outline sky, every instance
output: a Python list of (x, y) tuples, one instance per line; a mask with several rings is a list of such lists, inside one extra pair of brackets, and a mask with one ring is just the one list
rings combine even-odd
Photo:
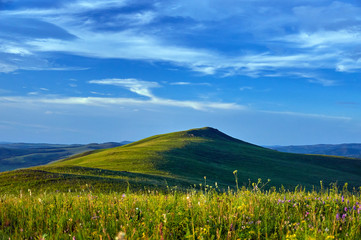
[(76, 143), (135, 141), (152, 135), (210, 126), (239, 139), (260, 145), (281, 145), (361, 143), (361, 1), (295, 0), (291, 1), (277, 0), (64, 0), (0, 0), (0, 141), (15, 142)]

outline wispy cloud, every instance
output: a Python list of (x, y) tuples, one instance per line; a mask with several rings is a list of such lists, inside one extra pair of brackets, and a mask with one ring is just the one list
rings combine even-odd
[(118, 79), (114, 78), (110, 79), (92, 80), (88, 83), (94, 84), (107, 85), (111, 85), (125, 88), (141, 96), (147, 97), (147, 99), (129, 98), (94, 97), (67, 97), (51, 96), (33, 97), (39, 94), (39, 92), (32, 92), (28, 93), (31, 97), (10, 96), (4, 97), (0, 97), (0, 102), (8, 104), (49, 104), (72, 105), (105, 106), (118, 105), (127, 107), (132, 106), (142, 107), (157, 106), (192, 108), (192, 109), (205, 111), (217, 109), (232, 110), (243, 110), (247, 107), (234, 103), (215, 102), (207, 101), (176, 100), (163, 98), (156, 96), (152, 93), (151, 89), (161, 87), (157, 82), (144, 81), (132, 78), (124, 79)]
[(103, 106), (118, 105), (129, 107), (135, 106), (140, 107), (146, 108), (152, 106), (159, 106), (178, 107), (191, 108), (197, 110), (205, 111), (217, 109), (230, 110), (243, 110), (247, 108), (243, 106), (235, 103), (210, 102), (192, 101), (186, 101), (158, 98), (159, 97), (154, 97), (148, 100), (135, 99), (131, 98), (116, 98), (94, 97), (72, 97), (48, 98), (44, 97), (40, 98), (30, 97), (23, 97), (13, 96), (11, 97), (0, 97), (0, 102), (7, 104), (49, 104), (72, 105)]
[(310, 73), (296, 72), (292, 72), (291, 71), (290, 76), (294, 76), (303, 78), (307, 80), (308, 82), (313, 83), (320, 84), (324, 86), (333, 86), (337, 85), (337, 82), (335, 80), (327, 79), (323, 77), (321, 77), (316, 74)]
[[(140, 103), (145, 104), (166, 106), (181, 107), (187, 107), (192, 108), (197, 110), (218, 109), (245, 109), (245, 107), (234, 103), (224, 103), (210, 102), (190, 101), (184, 100), (182, 101), (178, 100), (166, 99), (156, 96), (152, 93), (151, 89), (161, 87), (160, 83), (154, 82), (144, 81), (132, 78), (126, 79), (112, 79), (92, 80), (88, 83), (98, 84), (102, 84), (118, 86), (126, 88), (135, 93), (139, 95), (148, 97), (150, 100), (141, 101), (132, 99), (133, 100), (129, 101), (130, 99), (113, 99), (113, 102), (121, 103), (123, 101), (128, 101), (133, 104)], [(103, 100), (107, 101), (106, 99)]]
[(71, 15), (84, 12), (93, 10), (108, 9), (125, 6), (127, 2), (126, 0), (94, 0), (92, 1), (81, 0), (77, 1), (65, 1), (64, 4), (60, 2), (52, 7), (45, 8), (40, 6), (36, 6), (34, 2), (33, 6), (18, 10), (14, 11), (8, 10), (3, 12), (8, 15), (33, 16), (37, 16), (46, 17), (54, 15), (56, 16), (63, 15)]
[(18, 44), (12, 43), (7, 43), (3, 41), (0, 41), (0, 52), (16, 55), (24, 56), (28, 55), (32, 55), (32, 53), (27, 49), (26, 49)]
[(133, 92), (146, 97), (152, 98), (156, 97), (151, 93), (150, 89), (152, 88), (159, 87), (161, 86), (156, 82), (152, 82), (144, 81), (132, 78), (127, 78), (129, 79), (111, 79), (93, 80), (89, 81), (89, 83), (105, 85), (111, 85), (123, 87), (128, 89)]
[(211, 84), (209, 83), (204, 83), (206, 82), (202, 83), (188, 82), (172, 82), (168, 83), (171, 85), (186, 86), (211, 86)]
[(326, 48), (333, 47), (339, 45), (349, 46), (350, 44), (359, 45), (359, 41), (361, 34), (357, 29), (344, 29), (336, 31), (320, 31), (308, 33), (306, 32), (302, 32), (295, 35), (289, 35), (282, 39), (282, 40), (290, 42), (299, 44), (300, 47), (307, 48), (315, 47), (320, 48)]
[(240, 91), (251, 90), (253, 89), (253, 87), (245, 86), (244, 87), (240, 87)]
[[(351, 4), (340, 2), (314, 4), (310, 1), (295, 1), (287, 4), (279, 2), (272, 4), (268, 1), (245, 1), (241, 3), (233, 0), (208, 2), (203, 1), (192, 4), (186, 4), (190, 1), (172, 1), (166, 4), (159, 1), (151, 1), (148, 8), (136, 7), (135, 3), (125, 0), (121, 1), (109, 0), (97, 1), (73, 1), (56, 4), (56, 7), (43, 8), (39, 7), (2, 11), (5, 17), (34, 19), (41, 22), (44, 29), (57, 29), (58, 34), (50, 37), (45, 35), (33, 36), (22, 36), (21, 41), (4, 39), (0, 52), (17, 55), (23, 57), (33, 55), (40, 58), (43, 52), (64, 52), (70, 54), (95, 58), (106, 58), (166, 62), (208, 75), (220, 74), (224, 76), (245, 75), (253, 77), (272, 76), (287, 76), (292, 71), (313, 71), (318, 68), (331, 69), (344, 72), (359, 71), (361, 67), (360, 52), (351, 50), (360, 47), (358, 8)], [(201, 36), (214, 30), (227, 34), (231, 32), (240, 40), (235, 48), (243, 49), (243, 44), (247, 45), (248, 50), (230, 54), (222, 48), (215, 50), (206, 44), (200, 47), (187, 38), (187, 30), (182, 36), (171, 21), (167, 22), (161, 19), (181, 19), (192, 34)], [(52, 70), (70, 70), (68, 67), (61, 68), (52, 66), (29, 65), (25, 67), (10, 61), (10, 56), (5, 56), (0, 64), (0, 72), (10, 72), (19, 69), (34, 70), (48, 68)], [(305, 17), (308, 12), (313, 20), (317, 17), (317, 26), (312, 26)], [(330, 80), (318, 81), (324, 85), (330, 85)], [(225, 40), (217, 39), (223, 45), (228, 46)], [(254, 10), (257, 14), (249, 15), (250, 9)], [(231, 18), (234, 25), (226, 26)], [(327, 18), (333, 15), (337, 15), (339, 19)], [(216, 16), (217, 24), (210, 24)], [(191, 19), (188, 24), (185, 19)]]
[(353, 119), (349, 117), (339, 116), (335, 116), (319, 114), (305, 113), (298, 112), (280, 111), (258, 111), (261, 112), (268, 113), (270, 114), (285, 115), (298, 117), (309, 118), (313, 118), (329, 120), (336, 120), (349, 121)]

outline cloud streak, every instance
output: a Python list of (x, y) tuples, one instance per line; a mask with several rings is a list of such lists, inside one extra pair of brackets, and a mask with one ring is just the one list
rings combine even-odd
[[(56, 97), (52, 96), (34, 97), (28, 97), (12, 96), (0, 97), (0, 102), (4, 104), (46, 104), (69, 105), (76, 105), (97, 106), (102, 107), (116, 105), (127, 107), (141, 107), (145, 108), (150, 107), (162, 106), (166, 107), (189, 108), (202, 111), (221, 110), (245, 110), (247, 107), (234, 103), (213, 102), (201, 101), (177, 100), (163, 98), (156, 96), (152, 93), (151, 89), (161, 87), (157, 82), (144, 81), (132, 78), (122, 79), (113, 78), (113, 79), (92, 80), (88, 82), (92, 84), (111, 85), (125, 88), (130, 91), (147, 98), (148, 99), (128, 98), (93, 97)], [(39, 94), (38, 92), (30, 92), (29, 95), (35, 96)]]
[(205, 111), (214, 110), (244, 110), (246, 107), (233, 103), (210, 102), (190, 101), (186, 101), (167, 99), (159, 98), (155, 97), (151, 99), (147, 100), (136, 99), (130, 98), (113, 98), (91, 97), (73, 97), (45, 98), (47, 97), (37, 98), (12, 96), (10, 97), (0, 97), (0, 102), (6, 104), (48, 104), (71, 105), (102, 106), (118, 105), (126, 107), (145, 107), (145, 108), (153, 106), (177, 107), (190, 108), (197, 110)]
[(133, 78), (123, 79), (118, 79), (114, 78), (112, 79), (92, 80), (88, 83), (106, 85), (111, 85), (123, 87), (137, 94), (151, 98), (155, 98), (155, 96), (151, 93), (150, 89), (153, 88), (160, 87), (160, 85), (156, 82), (150, 82), (138, 80)]

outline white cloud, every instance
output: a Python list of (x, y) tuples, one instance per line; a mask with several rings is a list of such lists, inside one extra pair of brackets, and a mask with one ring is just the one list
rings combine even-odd
[(77, 55), (101, 58), (108, 58), (127, 59), (144, 60), (167, 61), (180, 65), (187, 66), (197, 71), (203, 72), (207, 74), (213, 74), (216, 68), (215, 64), (222, 60), (217, 54), (205, 50), (174, 46), (163, 42), (153, 36), (141, 35), (136, 32), (130, 31), (97, 33), (80, 30), (78, 33), (78, 38), (74, 40), (41, 39), (31, 40), (27, 43), (37, 51), (44, 52), (65, 52)]
[(324, 78), (319, 76), (316, 74), (309, 73), (297, 72), (294, 72), (290, 73), (290, 76), (295, 76), (303, 78), (307, 80), (308, 82), (313, 83), (320, 84), (324, 86), (333, 86), (337, 85), (337, 82), (335, 80), (327, 79)]
[(123, 87), (128, 89), (133, 92), (146, 97), (152, 98), (155, 96), (151, 93), (150, 88), (160, 87), (160, 86), (157, 82), (153, 82), (143, 81), (132, 78), (127, 78), (129, 79), (112, 79), (92, 80), (88, 82), (90, 83), (106, 85), (111, 85)]
[(339, 72), (356, 72), (356, 71), (361, 69), (361, 57), (357, 57), (353, 59), (349, 58), (342, 59), (338, 64), (337, 63), (336, 70)]
[(292, 116), (310, 118), (316, 118), (321, 119), (336, 120), (349, 121), (353, 119), (349, 117), (337, 116), (333, 116), (318, 114), (304, 113), (294, 112), (270, 111), (258, 111), (261, 112), (273, 114), (287, 115)]
[(17, 55), (24, 56), (28, 55), (32, 55), (32, 54), (29, 50), (24, 48), (25, 47), (19, 46), (14, 45), (16, 44), (9, 44), (3, 41), (0, 41), (0, 52)]
[(251, 90), (253, 89), (253, 87), (245, 86), (244, 87), (240, 87), (240, 91)]
[(334, 61), (334, 56), (339, 56), (338, 53), (332, 53), (316, 54), (312, 52), (306, 53), (297, 53), (286, 55), (275, 55), (269, 52), (258, 54), (251, 54), (235, 57), (229, 57), (207, 50), (173, 46), (162, 42), (151, 36), (141, 36), (130, 31), (125, 32), (96, 34), (98, 33), (85, 33), (85, 35), (75, 40), (65, 40), (45, 39), (28, 41), (28, 44), (33, 46), (38, 51), (50, 52), (54, 51), (65, 52), (78, 55), (101, 58), (117, 58), (141, 60), (166, 61), (180, 66), (184, 66), (201, 73), (208, 74), (214, 74), (218, 71), (231, 72), (232, 74), (240, 74), (255, 77), (262, 76), (264, 71), (268, 70), (281, 71), (281, 69), (293, 68), (304, 69), (315, 69), (321, 67), (329, 68), (334, 66), (332, 62), (331, 66), (328, 61)]
[(128, 1), (126, 0), (94, 0), (90, 1), (83, 0), (79, 1), (68, 2), (62, 6), (58, 6), (55, 8), (46, 8), (48, 9), (40, 8), (29, 8), (22, 10), (4, 10), (2, 14), (11, 15), (30, 16), (43, 17), (71, 15), (73, 14), (80, 13), (92, 10), (109, 9), (118, 7), (122, 7), (126, 5)]
[(360, 45), (359, 41), (361, 34), (357, 29), (353, 30), (354, 29), (344, 29), (336, 31), (320, 31), (308, 33), (306, 32), (301, 32), (294, 35), (289, 35), (277, 40), (282, 40), (288, 42), (297, 43), (300, 47), (307, 48), (313, 47), (324, 48), (332, 47), (335, 45), (348, 45), (352, 44), (356, 45)]
[(193, 85), (202, 86), (211, 86), (211, 84), (209, 83), (199, 83), (189, 82), (185, 82), (181, 81), (183, 82), (172, 82), (168, 84), (172, 85), (185, 86), (195, 86)]
[(337, 85), (335, 81), (333, 80), (326, 79), (322, 78), (310, 78), (308, 81), (311, 83), (322, 84), (320, 85), (327, 86), (333, 86)]
[[(289, 68), (311, 70), (319, 68), (334, 69), (338, 71), (355, 71), (361, 69), (357, 59), (347, 64), (353, 57), (354, 53), (350, 51), (350, 46), (358, 47), (361, 35), (357, 24), (359, 20), (356, 16), (355, 6), (341, 2), (323, 3), (321, 8), (313, 5), (311, 1), (298, 1), (286, 4), (282, 1), (271, 4), (267, 1), (243, 1), (242, 4), (234, 0), (220, 1), (198, 1), (194, 4), (178, 1), (172, 1), (166, 5), (160, 2), (154, 4), (154, 9), (128, 13), (119, 12), (103, 23), (99, 20), (88, 16), (84, 19), (82, 14), (92, 10), (114, 9), (131, 5), (131, 1), (99, 0), (95, 1), (77, 1), (65, 4), (59, 8), (4, 11), (3, 14), (10, 16), (15, 15), (38, 19), (55, 25), (72, 35), (77, 37), (72, 39), (30, 38), (22, 42), (21, 46), (8, 44), (4, 52), (21, 55), (38, 54), (42, 52), (63, 52), (86, 57), (125, 59), (150, 61), (169, 62), (176, 65), (186, 67), (194, 71), (209, 75), (220, 73), (224, 76), (237, 75), (245, 75), (253, 77), (272, 75), (269, 71), (274, 71), (273, 76), (286, 76)], [(192, 25), (196, 24), (203, 25), (205, 29), (214, 27), (207, 21), (216, 19), (218, 24), (222, 24), (224, 19), (234, 18), (234, 24), (240, 24), (239, 28), (227, 30), (234, 32), (245, 31), (256, 40), (255, 44), (260, 44), (267, 49), (269, 44), (277, 51), (266, 50), (250, 53), (245, 52), (229, 55), (221, 51), (215, 51), (208, 48), (193, 47), (187, 42), (180, 42), (171, 40), (179, 32), (174, 30), (162, 34), (162, 27), (157, 27), (158, 30), (149, 30), (147, 26), (143, 26), (163, 17), (179, 17), (190, 18), (195, 21)], [(4, 61), (0, 66), (0, 72), (10, 72), (20, 68), (29, 70), (46, 69), (41, 66), (29, 66), (25, 67)], [(306, 27), (308, 23), (304, 19), (307, 12), (311, 12), (313, 17), (321, 16), (322, 24), (317, 28)], [(337, 9), (342, 9), (342, 14), (337, 15), (340, 20), (322, 18), (337, 13)], [(116, 27), (110, 31), (96, 29), (105, 25)], [(327, 22), (332, 20), (339, 28), (326, 27)], [(253, 9), (260, 14), (249, 15), (249, 9)], [(69, 68), (59, 68), (53, 67), (52, 70), (69, 70)], [(289, 34), (286, 28), (293, 29), (294, 34)], [(116, 28), (120, 23), (124, 24), (122, 28)], [(248, 23), (245, 30), (237, 30), (242, 28)], [(238, 47), (242, 48), (242, 41)], [(270, 29), (275, 32), (268, 33)], [(272, 19), (267, 18), (272, 15)]]
[[(180, 107), (185, 107), (192, 108), (197, 110), (218, 109), (244, 109), (244, 106), (239, 105), (234, 103), (224, 103), (206, 102), (179, 100), (166, 99), (158, 97), (153, 94), (150, 89), (154, 88), (161, 87), (157, 82), (144, 81), (132, 78), (124, 79), (119, 79), (116, 78), (112, 79), (92, 80), (88, 83), (119, 86), (126, 88), (135, 93), (139, 95), (149, 97), (149, 100), (138, 100), (132, 99), (116, 98), (112, 99), (111, 103), (124, 103), (128, 101), (128, 104), (136, 104), (140, 103), (144, 105), (148, 104), (153, 105), (167, 106)], [(107, 99), (96, 99), (102, 101), (107, 101), (111, 99), (109, 98)]]
[(76, 97), (48, 98), (37, 98), (23, 97), (14, 96), (10, 97), (0, 97), (0, 102), (8, 104), (37, 104), (48, 104), (71, 105), (103, 106), (118, 105), (128, 107), (134, 107), (134, 106), (146, 108), (152, 106), (158, 106), (192, 108), (192, 109), (205, 111), (218, 109), (229, 110), (242, 110), (246, 109), (244, 106), (233, 103), (209, 102), (192, 101), (188, 101), (165, 99), (154, 97), (148, 100), (144, 100), (128, 98), (113, 98), (91, 97)]
[(0, 61), (0, 72), (5, 73), (9, 73), (14, 71), (18, 69), (18, 67), (12, 64), (1, 62), (1, 59)]
[(189, 82), (174, 82), (170, 83), (170, 85), (190, 85), (193, 83)]

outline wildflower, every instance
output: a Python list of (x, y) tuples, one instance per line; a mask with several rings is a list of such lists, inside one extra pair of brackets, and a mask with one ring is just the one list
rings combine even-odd
[(326, 232), (330, 231), (329, 230), (326, 226), (325, 231)]
[(346, 213), (348, 209), (347, 208), (346, 206), (344, 209), (344, 210)]
[(342, 217), (343, 220), (346, 218), (347, 214), (343, 214)]
[(296, 234), (291, 234), (293, 235), (287, 234), (286, 236), (286, 240), (297, 239)]
[(167, 221), (167, 217), (166, 214), (163, 214), (164, 219), (164, 223), (168, 222)]
[(115, 238), (117, 240), (125, 240), (126, 239), (125, 236), (126, 234), (123, 232), (119, 232)]
[(336, 215), (336, 220), (340, 220), (340, 214), (338, 212)]
[(344, 196), (342, 196), (342, 202), (344, 202)]
[(125, 198), (126, 196), (126, 194), (122, 194), (122, 198)]

